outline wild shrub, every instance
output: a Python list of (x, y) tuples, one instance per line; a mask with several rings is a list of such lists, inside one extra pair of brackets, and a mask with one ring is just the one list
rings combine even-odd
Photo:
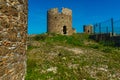
[(44, 41), (45, 40), (47, 36), (44, 34), (39, 34), (41, 35), (36, 35), (34, 38), (34, 40), (38, 41), (42, 40), (40, 41)]
[(96, 44), (90, 44), (89, 47), (95, 49), (99, 49), (100, 45)]
[(106, 53), (111, 53), (112, 51), (112, 49), (108, 47), (107, 47), (102, 50), (102, 51)]

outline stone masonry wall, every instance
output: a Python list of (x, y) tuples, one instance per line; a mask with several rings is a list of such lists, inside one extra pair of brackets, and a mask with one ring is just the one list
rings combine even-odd
[(0, 80), (24, 80), (26, 69), (26, 51), (27, 45), (26, 47), (27, 31), (27, 7), (28, 5), (27, 0), (0, 0)]
[(84, 25), (83, 28), (84, 33), (88, 34), (92, 34), (93, 32), (92, 28), (94, 27), (91, 25)]
[(71, 34), (75, 33), (75, 31), (72, 27), (72, 10), (71, 10), (67, 8), (62, 8), (62, 12), (58, 12), (58, 8), (55, 8), (48, 10), (47, 17), (47, 32), (61, 34), (67, 35), (71, 35)]

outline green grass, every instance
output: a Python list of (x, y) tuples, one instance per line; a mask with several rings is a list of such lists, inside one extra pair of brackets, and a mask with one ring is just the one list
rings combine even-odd
[[(37, 45), (37, 46), (32, 44), (28, 46), (27, 57), (27, 72), (25, 80), (85, 80), (83, 79), (88, 80), (119, 80), (120, 76), (120, 68), (119, 70), (120, 64), (120, 51), (112, 47), (110, 47), (104, 46), (89, 39), (89, 35), (83, 34), (75, 34), (71, 36), (67, 36), (55, 34), (43, 34), (32, 37), (32, 43), (34, 43), (34, 41), (41, 44)], [(81, 49), (82, 53), (74, 54), (76, 53), (73, 51), (75, 47), (76, 48)], [(52, 69), (54, 70), (49, 70)], [(114, 76), (115, 74), (115, 78)]]
[(85, 40), (89, 40), (88, 39), (89, 36), (85, 34), (74, 34), (70, 36), (62, 35), (51, 33), (53, 34), (45, 34), (37, 35), (32, 39), (39, 41), (43, 41), (49, 43), (56, 43), (54, 42), (58, 43), (57, 42), (61, 44), (67, 45), (68, 43), (68, 45), (77, 46), (82, 46), (83, 44), (84, 39)]

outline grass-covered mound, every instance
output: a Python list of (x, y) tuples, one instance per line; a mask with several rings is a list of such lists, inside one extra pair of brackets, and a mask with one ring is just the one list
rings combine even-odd
[(41, 35), (36, 35), (32, 37), (29, 38), (29, 44), (27, 54), (27, 69), (26, 80), (119, 80), (120, 78), (120, 55), (120, 51), (114, 48), (110, 47), (104, 46), (89, 39), (89, 35), (83, 34), (76, 34), (69, 36), (60, 35), (56, 34), (39, 34)]
[(43, 41), (49, 43), (58, 43), (67, 45), (78, 46), (82, 46), (84, 42), (84, 41), (89, 39), (89, 36), (86, 34), (79, 34), (81, 33), (70, 35), (72, 36), (62, 35), (51, 33), (45, 33), (47, 34), (42, 34), (34, 36), (33, 39), (37, 41)]

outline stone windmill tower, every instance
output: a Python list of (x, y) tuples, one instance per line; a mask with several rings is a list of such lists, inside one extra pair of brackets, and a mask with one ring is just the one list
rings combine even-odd
[(88, 34), (92, 34), (93, 32), (93, 26), (91, 25), (84, 25), (83, 28), (84, 33)]
[(71, 34), (75, 33), (75, 29), (72, 28), (72, 10), (71, 10), (67, 8), (62, 8), (62, 11), (60, 12), (59, 13), (58, 8), (55, 8), (48, 10), (47, 15), (47, 32), (51, 33), (55, 33), (65, 35), (73, 35)]

